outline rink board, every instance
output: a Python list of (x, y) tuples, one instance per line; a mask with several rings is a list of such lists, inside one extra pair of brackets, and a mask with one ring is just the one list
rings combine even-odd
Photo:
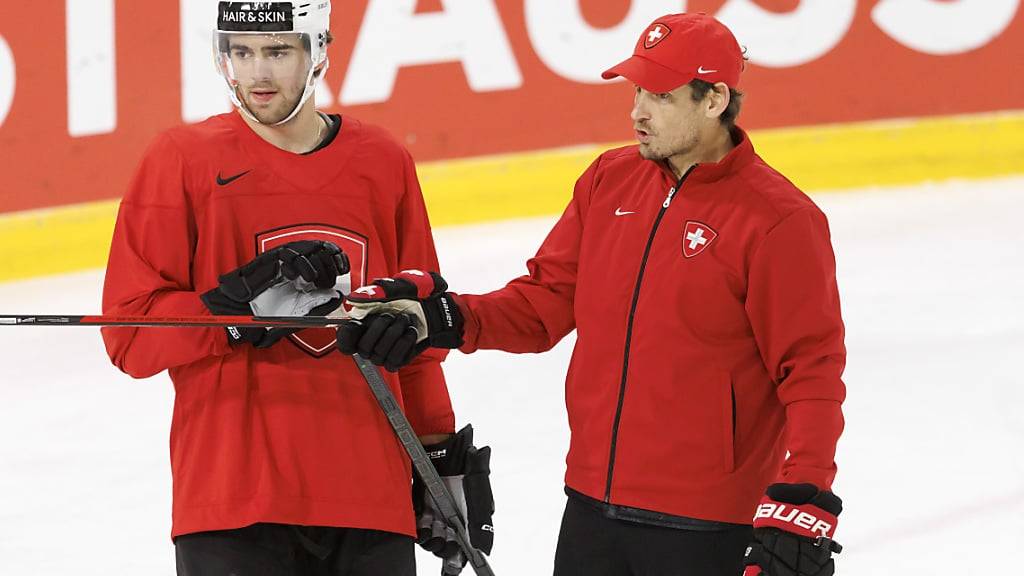
[[(1024, 172), (1024, 112), (1009, 112), (992, 114), (752, 131), (754, 146), (766, 160), (806, 191), (817, 192), (876, 186), (902, 185), (959, 178), (978, 179)], [(559, 213), (565, 206), (577, 177), (599, 153), (618, 144), (606, 144), (458, 160), (420, 163), (418, 170), (434, 227)], [(118, 202), (102, 201), (55, 208), (13, 213), (0, 216), (0, 243), (9, 247), (5, 266), (0, 267), (0, 281), (100, 267), (105, 265)]]

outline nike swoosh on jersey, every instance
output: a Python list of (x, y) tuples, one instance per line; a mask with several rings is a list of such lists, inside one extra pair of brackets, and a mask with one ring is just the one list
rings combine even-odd
[(216, 179), (217, 184), (221, 186), (225, 186), (242, 177), (251, 172), (251, 170), (247, 170), (238, 174), (227, 178), (223, 178), (219, 172)]
[(622, 211), (621, 208), (617, 208), (615, 212), (616, 217), (617, 216), (622, 216), (632, 214), (636, 213), (633, 211)]

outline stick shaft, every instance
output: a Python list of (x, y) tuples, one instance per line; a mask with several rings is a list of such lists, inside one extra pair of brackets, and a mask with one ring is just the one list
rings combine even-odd
[(135, 327), (237, 327), (296, 328), (329, 327), (337, 326), (344, 319), (339, 317), (303, 316), (273, 317), (245, 316), (138, 316), (116, 315), (0, 315), (0, 326), (112, 326)]
[(448, 525), (453, 529), (470, 566), (478, 576), (495, 576), (483, 554), (472, 546), (468, 530), (454, 500), (433, 465), (394, 396), (384, 380), (378, 368), (368, 360), (357, 354), (353, 358), (378, 402), (396, 435), (408, 454), (415, 470), (420, 477), (437, 508), (444, 516)]
[[(429, 494), (448, 523), (453, 528), (473, 570), (480, 576), (493, 576), (493, 572), (482, 554), (472, 546), (465, 523), (454, 501), (427, 455), (376, 366), (356, 354), (354, 359), (400, 441), (405, 448), (417, 472), (423, 480)], [(0, 326), (109, 326), (132, 327), (233, 327), (304, 328), (337, 326), (344, 318), (311, 316), (293, 317), (222, 316), (178, 316), (170, 317), (102, 315), (0, 315)]]

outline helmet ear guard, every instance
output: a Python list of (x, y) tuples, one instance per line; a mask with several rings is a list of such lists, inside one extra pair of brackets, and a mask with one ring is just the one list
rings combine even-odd
[(263, 124), (244, 103), (238, 93), (239, 84), (231, 59), (229, 38), (233, 35), (256, 35), (260, 36), (299, 35), (309, 57), (303, 93), (288, 116), (272, 125), (282, 125), (292, 120), (314, 94), (318, 79), (324, 77), (329, 67), (328, 51), (331, 5), (330, 0), (303, 0), (298, 2), (256, 2), (222, 1), (218, 2), (218, 19), (213, 41), (213, 46), (217, 70), (225, 80), (227, 90), (234, 105), (251, 120)]

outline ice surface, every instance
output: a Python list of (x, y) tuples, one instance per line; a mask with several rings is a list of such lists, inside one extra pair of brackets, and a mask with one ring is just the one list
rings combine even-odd
[[(840, 560), (840, 574), (867, 576), (918, 574), (960, 576), (1005, 573), (1024, 529), (1024, 383), (1019, 367), (1024, 357), (1024, 177), (819, 195), (815, 198), (831, 219), (849, 346), (847, 428), (839, 447), (836, 492), (846, 500), (837, 538), (847, 547)], [(173, 575), (173, 549), (169, 540), (170, 484), (167, 444), (173, 391), (165, 375), (135, 382), (109, 365), (96, 328), (0, 328), (0, 575)], [(547, 354), (519, 356), (492, 352), (452, 356), (445, 366), (460, 423), (473, 421), (479, 442), (492, 445), (497, 537), (492, 563), (498, 575), (550, 574), (563, 500), (562, 479), (568, 432), (562, 388), (572, 337)], [(520, 272), (554, 220), (546, 218), (437, 230), (436, 238), (444, 272), (454, 289), (465, 292), (493, 290)], [(98, 313), (102, 272), (95, 271), (0, 285), (0, 313)], [(420, 575), (437, 575), (440, 566), (430, 555), (420, 554)]]

